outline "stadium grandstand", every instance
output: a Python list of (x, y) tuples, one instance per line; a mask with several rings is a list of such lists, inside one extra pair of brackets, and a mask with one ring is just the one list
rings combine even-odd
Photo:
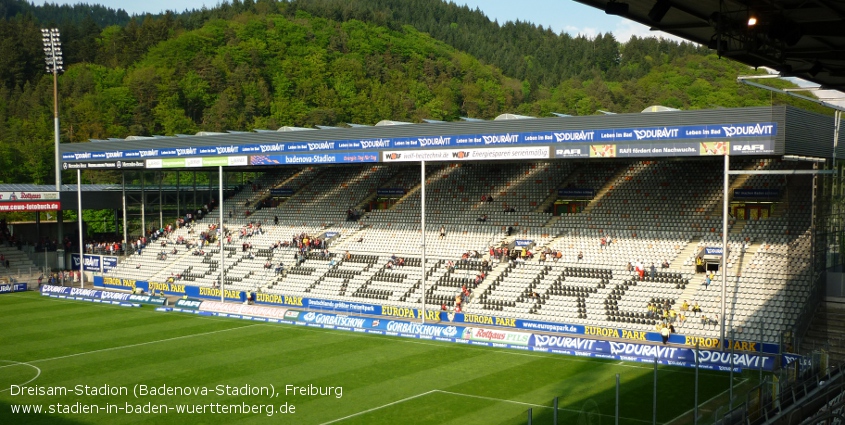
[[(725, 322), (742, 340), (780, 344), (813, 309), (828, 249), (837, 247), (821, 221), (830, 193), (821, 174), (834, 145), (833, 120), (787, 107), (686, 112), (680, 111), (606, 116), (505, 120), (245, 134), (223, 134), (62, 145), (63, 168), (122, 169), (126, 174), (202, 170), (208, 163), (224, 164), (223, 173), (259, 172), (255, 179), (224, 200), (222, 217), (226, 233), (223, 260), (224, 288), (238, 291), (343, 301), (386, 303), (400, 308), (453, 309), (463, 286), (473, 288), (462, 313), (650, 332), (663, 320), (649, 311), (650, 303), (686, 316), (675, 327), (679, 335), (719, 340), (722, 293), (728, 306)], [(202, 233), (220, 221), (214, 212), (190, 226), (179, 227), (103, 274), (108, 277), (160, 282), (176, 279), (187, 285), (216, 288), (221, 277), (220, 245), (201, 246)], [(723, 157), (730, 157), (728, 243), (724, 283), (720, 265), (722, 239)], [(329, 250), (313, 249), (300, 261), (296, 245), (301, 236), (324, 241)], [(426, 197), (424, 211), (419, 160), (426, 160)], [(152, 216), (153, 229), (175, 224), (177, 216), (159, 222)], [(122, 162), (144, 163), (145, 171), (126, 170)], [(421, 267), (423, 236), (426, 250), (425, 267)], [(506, 247), (511, 259), (495, 252)], [(632, 267), (646, 270), (642, 279)], [(425, 212), (425, 235), (420, 227)], [(697, 303), (702, 313), (690, 312)]]
[[(82, 242), (93, 261), (74, 262), (99, 289), (139, 288), (160, 294), (323, 310), (327, 305), (361, 306), (357, 311), (434, 322), (476, 324), (578, 334), (592, 338), (660, 342), (663, 324), (673, 324), (669, 343), (690, 347), (744, 351), (776, 358), (765, 369), (778, 368), (783, 354), (808, 352), (809, 325), (822, 301), (831, 268), (839, 263), (838, 209), (833, 201), (842, 187), (831, 173), (841, 167), (834, 156), (843, 156), (834, 119), (785, 106), (554, 118), (530, 118), (290, 131), (218, 134), (61, 145), (63, 169), (120, 171), (123, 180), (154, 182), (143, 186), (77, 187), (59, 194), (61, 209), (98, 208), (110, 202), (118, 222), (122, 211), (135, 208), (142, 223), (135, 232), (123, 213), (122, 235), (114, 235), (115, 245)], [(163, 176), (193, 176), (193, 184), (160, 186)], [(208, 173), (208, 188), (197, 188), (195, 173)], [(160, 204), (147, 203), (151, 193)]]

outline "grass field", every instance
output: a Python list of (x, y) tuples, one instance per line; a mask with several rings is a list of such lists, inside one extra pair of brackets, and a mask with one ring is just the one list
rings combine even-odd
[[(526, 424), (528, 408), (534, 409), (534, 424), (552, 424), (552, 398), (559, 397), (559, 424), (614, 424), (615, 374), (621, 374), (620, 424), (646, 424), (652, 422), (653, 366), (646, 365), (338, 331), (154, 311), (152, 307), (130, 308), (48, 298), (34, 292), (0, 295), (0, 424), (266, 424)], [(694, 369), (662, 367), (658, 372), (658, 423), (668, 423), (693, 408)], [(728, 374), (700, 371), (700, 401), (708, 400), (728, 389)], [(210, 395), (132, 395), (138, 384), (154, 388), (208, 387)], [(100, 413), (28, 414), (12, 412), (23, 405), (40, 405), (42, 409), (82, 409), (84, 405), (99, 405)], [(342, 394), (320, 395), (285, 394), (286, 386), (342, 387)], [(225, 386), (251, 389), (273, 385), (273, 396), (226, 395)], [(166, 406), (168, 413), (126, 413), (126, 406)], [(101, 390), (105, 384), (112, 391), (127, 390), (127, 395), (85, 395), (84, 385)], [(54, 396), (22, 394), (21, 385), (43, 393), (68, 391)], [(283, 403), (295, 406), (295, 413), (277, 413)], [(177, 413), (183, 404), (206, 413)], [(268, 416), (265, 405), (273, 405), (274, 416)], [(262, 411), (237, 412), (245, 406)], [(220, 384), (224, 394), (214, 393)], [(83, 394), (72, 393), (81, 387)]]

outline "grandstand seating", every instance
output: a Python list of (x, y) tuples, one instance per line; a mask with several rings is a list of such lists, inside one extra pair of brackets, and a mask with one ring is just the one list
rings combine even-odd
[[(681, 161), (601, 161), (584, 164), (573, 161), (537, 161), (514, 163), (446, 163), (427, 166), (425, 243), (427, 256), (423, 283), (420, 253), (422, 238), (418, 165), (368, 165), (282, 168), (257, 180), (262, 190), (244, 189), (224, 204), (224, 226), (235, 235), (223, 250), (228, 287), (289, 295), (416, 307), (425, 293), (429, 309), (452, 304), (464, 283), (472, 287), (490, 246), (514, 246), (514, 240), (529, 240), (534, 253), (546, 248), (563, 252), (560, 260), (534, 258), (514, 263), (489, 261), (490, 273), (476, 289), (464, 312), (646, 331), (653, 330), (657, 320), (647, 317), (647, 303), (668, 301), (676, 311), (684, 300), (700, 303), (703, 313), (674, 324), (679, 333), (709, 337), (718, 336), (719, 327), (701, 319), (701, 315), (714, 319), (719, 310), (722, 280), (719, 275), (709, 287), (702, 285), (703, 275), (694, 273), (694, 257), (703, 246), (721, 246), (722, 158)], [(805, 179), (773, 175), (731, 176), (731, 188), (777, 188), (780, 192), (769, 216), (736, 221), (729, 230), (728, 324), (739, 339), (777, 342), (780, 333), (792, 327), (810, 291), (810, 201)], [(142, 254), (129, 256), (111, 275), (160, 281), (179, 274), (186, 283), (212, 287), (219, 279), (220, 247), (204, 247), (205, 255), (193, 255), (189, 249), (159, 261), (156, 243)], [(595, 189), (596, 195), (581, 213), (552, 216), (548, 207), (563, 187)], [(302, 233), (316, 237), (337, 234), (329, 238), (329, 257), (311, 253), (301, 266), (294, 263), (295, 247), (272, 247)], [(345, 210), (367, 204), (379, 188), (404, 188), (405, 194), (388, 209), (365, 212), (359, 221), (347, 221)], [(190, 241), (218, 220), (216, 213), (169, 235), (170, 244), (180, 235)], [(744, 159), (731, 162), (734, 169), (779, 169), (785, 166), (777, 160)], [(250, 207), (268, 198), (271, 187), (289, 188), (294, 193), (277, 205), (254, 210)], [(631, 261), (659, 267), (656, 276), (638, 280), (626, 268)], [(235, 231), (258, 222), (263, 233), (242, 237)], [(405, 267), (386, 267), (393, 253), (406, 259)], [(461, 261), (462, 254), (476, 252), (479, 258)], [(603, 248), (598, 241), (608, 235), (613, 242)], [(284, 262), (285, 272), (277, 275), (274, 267)], [(449, 259), (458, 265), (453, 271), (446, 265)], [(672, 265), (667, 269), (659, 268), (665, 260)], [(347, 250), (353, 258), (342, 258)]]

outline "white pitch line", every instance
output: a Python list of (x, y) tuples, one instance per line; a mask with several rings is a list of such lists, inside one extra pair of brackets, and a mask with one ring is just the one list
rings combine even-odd
[[(551, 409), (555, 408), (552, 406), (541, 405), (511, 400), (476, 395), (466, 394), (441, 390), (435, 390), (433, 391), (447, 394), (460, 396), (480, 399), (517, 404), (536, 407)], [(566, 410), (560, 408), (557, 410)]]
[[(261, 324), (252, 324), (250, 325), (206, 332), (163, 339), (134, 344), (107, 348), (72, 354), (61, 356), (32, 360), (27, 363), (43, 362), (68, 358), (89, 354), (125, 349), (158, 343), (190, 338), (208, 335), (240, 329), (258, 326)], [(14, 365), (0, 366), (0, 368), (10, 367)]]
[(323, 423), (320, 425), (326, 425), (338, 422), (367, 413), (387, 407), (407, 401), (427, 395), (435, 392), (439, 390), (432, 390), (405, 398), (373, 408), (350, 415)]
[[(13, 363), (2, 367), (6, 367), (18, 365), (23, 365), (28, 366), (35, 369), (37, 372), (35, 376), (29, 380), (19, 385), (19, 386), (23, 386), (33, 381), (39, 377), (42, 371), (38, 367), (33, 365), (26, 362), (21, 362), (10, 360), (0, 360), (2, 362)], [(6, 389), (0, 389), (0, 393), (11, 390), (11, 386)]]

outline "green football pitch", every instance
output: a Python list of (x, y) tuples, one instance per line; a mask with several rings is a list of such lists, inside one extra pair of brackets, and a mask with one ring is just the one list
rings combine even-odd
[[(0, 295), (0, 423), (5, 424), (331, 424), (527, 424), (527, 411), (532, 408), (534, 424), (552, 424), (554, 397), (559, 397), (558, 424), (614, 424), (616, 377), (619, 373), (621, 384), (619, 410), (620, 424), (652, 424), (654, 369), (651, 365), (510, 350), (316, 328), (154, 311), (153, 307), (131, 308), (49, 298), (34, 292)], [(658, 369), (657, 423), (680, 423), (694, 406), (694, 369), (662, 367)], [(700, 371), (699, 401), (714, 399), (728, 390), (729, 374)]]

